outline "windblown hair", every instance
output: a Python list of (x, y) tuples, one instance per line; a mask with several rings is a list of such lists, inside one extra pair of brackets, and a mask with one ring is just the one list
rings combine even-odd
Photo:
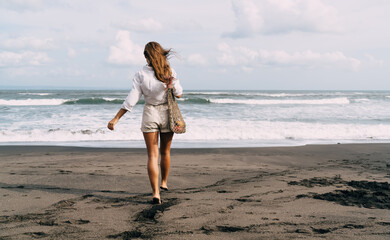
[(162, 48), (160, 44), (156, 42), (150, 42), (145, 45), (144, 54), (145, 58), (148, 60), (148, 65), (153, 68), (156, 78), (160, 81), (165, 83), (169, 86), (171, 84), (173, 79), (172, 76), (172, 72), (168, 61), (168, 57), (172, 54), (172, 49), (167, 49)]

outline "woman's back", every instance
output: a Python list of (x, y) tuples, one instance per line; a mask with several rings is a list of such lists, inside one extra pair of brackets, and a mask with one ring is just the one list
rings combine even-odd
[[(142, 95), (144, 95), (145, 103), (152, 105), (158, 105), (163, 104), (167, 102), (166, 91), (167, 85), (156, 78), (154, 71), (151, 66), (144, 66), (141, 70), (136, 73), (133, 80), (133, 86), (129, 94), (121, 107), (127, 110), (131, 111), (133, 107), (138, 101)], [(178, 79), (175, 71), (171, 68), (173, 80), (172, 81), (172, 88), (173, 86), (175, 96), (181, 95), (183, 90)]]

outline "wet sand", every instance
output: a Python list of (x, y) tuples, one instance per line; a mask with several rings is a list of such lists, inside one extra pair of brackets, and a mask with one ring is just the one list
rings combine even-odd
[(163, 205), (151, 205), (151, 192), (146, 170), (146, 149), (124, 149), (30, 146), (0, 146), (0, 239), (295, 239), (390, 239), (390, 144), (340, 144), (335, 145), (312, 145), (296, 147), (202, 149), (173, 149), (171, 170), (169, 180), (169, 191), (161, 193)]

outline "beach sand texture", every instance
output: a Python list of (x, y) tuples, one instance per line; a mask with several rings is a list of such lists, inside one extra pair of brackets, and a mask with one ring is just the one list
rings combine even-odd
[(169, 180), (169, 191), (161, 193), (163, 205), (151, 205), (151, 191), (146, 170), (146, 149), (123, 149), (27, 146), (0, 146), (0, 239), (390, 239), (390, 144), (340, 144), (335, 145), (312, 145), (296, 147), (240, 148), (212, 149), (173, 149), (171, 170)]

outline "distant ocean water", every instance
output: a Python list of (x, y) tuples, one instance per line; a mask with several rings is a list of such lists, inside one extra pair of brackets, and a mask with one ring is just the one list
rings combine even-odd
[[(279, 146), (324, 143), (390, 142), (390, 91), (185, 91), (179, 102), (183, 114), (188, 126), (185, 134), (175, 135), (173, 147), (214, 147)], [(144, 147), (143, 139), (140, 128), (143, 105), (143, 99), (137, 104), (132, 112), (125, 115), (117, 125), (115, 131), (107, 130), (107, 124), (116, 114), (128, 92), (115, 90), (110, 91), (34, 90), (1, 90), (0, 95), (0, 145), (16, 144), (33, 145), (37, 144), (110, 147)]]

